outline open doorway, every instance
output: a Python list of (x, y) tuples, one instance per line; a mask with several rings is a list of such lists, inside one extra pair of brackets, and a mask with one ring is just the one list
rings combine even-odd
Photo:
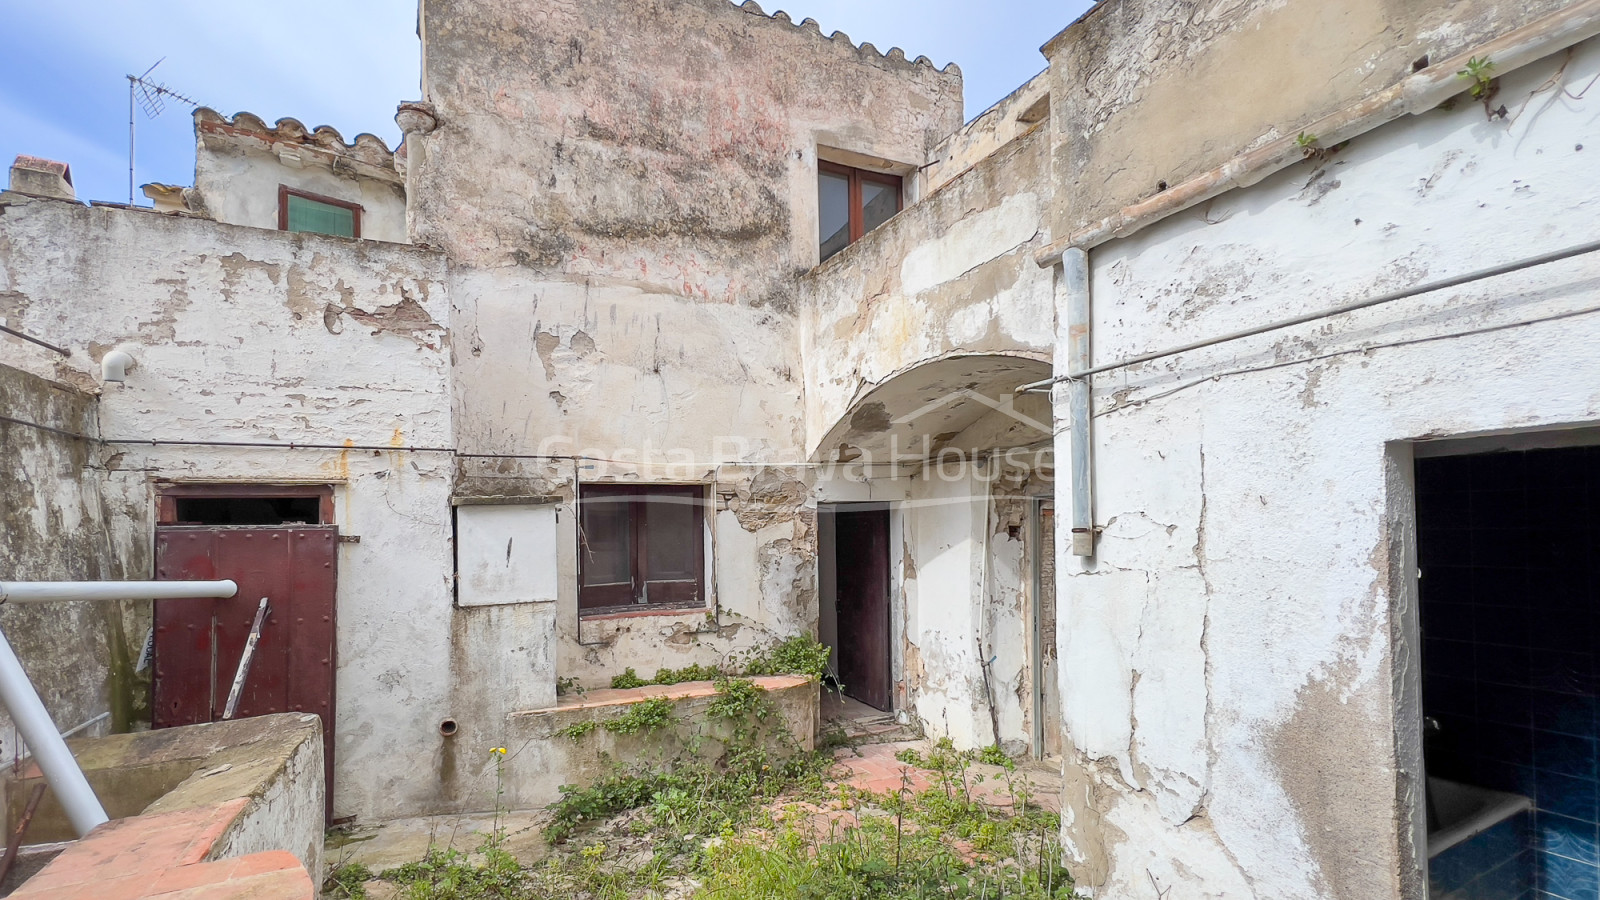
[(831, 648), (828, 693), (829, 719), (856, 719), (893, 713), (892, 679), (889, 546), (890, 514), (885, 504), (842, 504), (822, 507), (819, 511), (819, 537), (821, 545), (821, 583), (820, 638)]
[[(1422, 695), (1429, 875), (1431, 896), (1523, 897), (1537, 887), (1541, 896), (1594, 897), (1600, 885), (1600, 596), (1600, 448), (1587, 446), (1435, 455), (1441, 447), (1419, 446), (1415, 462), (1419, 616), (1422, 645)], [(1482, 447), (1466, 441), (1445, 451)]]

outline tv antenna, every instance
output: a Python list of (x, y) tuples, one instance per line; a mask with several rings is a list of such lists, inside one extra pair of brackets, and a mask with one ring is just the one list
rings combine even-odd
[(129, 159), (128, 205), (134, 205), (135, 177), (135, 145), (136, 131), (135, 106), (141, 108), (149, 119), (156, 119), (164, 109), (168, 98), (191, 107), (198, 107), (198, 102), (149, 79), (150, 74), (165, 60), (163, 56), (140, 76), (127, 75), (129, 86)]

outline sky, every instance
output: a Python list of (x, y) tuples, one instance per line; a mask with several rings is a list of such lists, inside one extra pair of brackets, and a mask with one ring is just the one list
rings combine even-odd
[[(128, 202), (128, 80), (159, 61), (150, 78), (226, 115), (249, 110), (269, 122), (292, 116), (308, 126), (333, 125), (347, 140), (369, 131), (393, 146), (400, 137), (392, 118), (398, 101), (420, 98), (415, 0), (55, 0), (9, 5), (5, 12), (6, 52), (0, 55), (0, 163), (25, 153), (70, 163), (79, 199)], [(967, 118), (978, 114), (1046, 67), (1038, 48), (1090, 6), (1090, 0), (854, 0), (768, 0), (761, 5), (770, 14), (781, 7), (796, 20), (815, 18), (826, 35), (838, 30), (885, 51), (898, 45), (912, 58), (924, 54), (941, 67), (953, 60), (963, 69)], [(136, 184), (159, 182), (186, 185), (192, 182), (194, 143), (189, 107), (172, 99), (154, 120), (136, 110)]]

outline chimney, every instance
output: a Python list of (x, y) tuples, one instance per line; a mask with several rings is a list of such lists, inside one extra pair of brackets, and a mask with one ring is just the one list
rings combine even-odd
[(11, 166), (9, 187), (11, 191), (32, 196), (69, 200), (76, 200), (69, 166), (65, 163), (19, 154)]

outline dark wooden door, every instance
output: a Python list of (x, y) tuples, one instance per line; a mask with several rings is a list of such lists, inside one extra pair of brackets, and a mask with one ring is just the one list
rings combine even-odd
[(233, 598), (157, 600), (154, 605), (153, 726), (157, 728), (220, 721), (260, 600), (268, 597), (269, 611), (242, 690), (235, 719), (284, 712), (313, 712), (322, 718), (327, 789), (331, 809), (336, 692), (335, 610), (337, 527), (331, 526), (244, 527), (214, 526), (158, 526), (156, 542), (156, 576), (158, 580), (233, 579), (240, 587)]
[(875, 708), (890, 712), (892, 705), (889, 581), (889, 513), (886, 509), (862, 510), (841, 509), (834, 515), (837, 579), (837, 626), (839, 651), (838, 670), (843, 693)]

